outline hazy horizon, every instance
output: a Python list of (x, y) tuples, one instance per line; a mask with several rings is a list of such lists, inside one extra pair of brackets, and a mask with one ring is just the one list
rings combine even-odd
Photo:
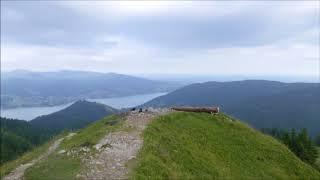
[(228, 81), (251, 80), (262, 80), (277, 81), (289, 83), (297, 82), (316, 83), (320, 83), (320, 77), (316, 76), (305, 76), (285, 75), (287, 76), (281, 75), (271, 75), (267, 76), (259, 75), (251, 75), (231, 74), (227, 75), (211, 74), (146, 74), (142, 73), (138, 74), (128, 74), (112, 72), (89, 71), (75, 70), (71, 70), (65, 69), (53, 71), (33, 71), (25, 69), (15, 69), (17, 70), (5, 71), (1, 71), (1, 73), (6, 73), (29, 72), (43, 73), (66, 72), (73, 72), (104, 73), (108, 74), (109, 73), (120, 74), (139, 77), (154, 80), (158, 80), (171, 81), (191, 83), (201, 82), (214, 81), (218, 81), (223, 82)]

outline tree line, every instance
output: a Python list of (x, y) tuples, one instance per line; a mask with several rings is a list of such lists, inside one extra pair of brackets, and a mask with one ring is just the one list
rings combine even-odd
[(16, 158), (24, 153), (45, 142), (50, 139), (54, 135), (46, 129), (42, 128), (38, 128), (33, 126), (28, 122), (20, 120), (3, 118), (4, 117), (0, 117), (0, 121), (1, 125), (0, 130), (0, 135), (1, 151), (0, 156), (1, 154), (0, 164), (1, 164), (7, 161), (12, 160)]
[(268, 134), (274, 137), (279, 140), (284, 144), (298, 157), (303, 161), (314, 166), (317, 159), (319, 155), (316, 148), (317, 145), (320, 146), (320, 135), (315, 138), (314, 140), (309, 136), (308, 132), (305, 128), (300, 130), (292, 129), (291, 130), (272, 128), (264, 128), (260, 130), (264, 133)]

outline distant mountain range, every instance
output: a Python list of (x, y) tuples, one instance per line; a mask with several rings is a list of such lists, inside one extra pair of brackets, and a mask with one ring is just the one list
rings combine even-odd
[(28, 122), (27, 121), (1, 118), (1, 158), (1, 163), (15, 158), (21, 154), (31, 149), (36, 146), (45, 142), (51, 137), (60, 133), (64, 130), (76, 130), (84, 127), (93, 122), (101, 119), (106, 116), (117, 113), (118, 110), (108, 106), (102, 104), (81, 100), (76, 102), (68, 107), (60, 111), (51, 114), (38, 117)]
[(258, 128), (269, 128), (273, 127), (278, 128), (307, 128), (313, 136), (320, 133), (320, 83), (284, 83), (273, 81), (251, 80), (245, 81), (221, 82), (210, 82), (193, 84), (182, 88), (160, 97), (154, 99), (141, 106), (165, 107), (170, 106), (220, 106), (222, 111), (241, 119)]
[(1, 108), (9, 108), (29, 106), (49, 106), (63, 104), (86, 98), (104, 98), (125, 96), (150, 93), (159, 92), (167, 92), (176, 89), (179, 85), (172, 83), (160, 81), (155, 81), (131, 76), (112, 73), (103, 73), (79, 71), (38, 72), (33, 72), (21, 70), (17, 70), (17, 71), (1, 73)]

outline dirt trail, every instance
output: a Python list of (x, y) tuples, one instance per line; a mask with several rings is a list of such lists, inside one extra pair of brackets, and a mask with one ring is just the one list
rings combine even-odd
[(163, 110), (159, 111), (145, 112), (139, 113), (135, 112), (131, 112), (127, 115), (126, 120), (124, 124), (124, 130), (119, 131), (110, 133), (103, 138), (95, 147), (99, 152), (96, 156), (92, 156), (89, 158), (84, 160), (84, 163), (87, 165), (88, 169), (84, 174), (79, 174), (77, 178), (86, 179), (126, 179), (129, 172), (129, 168), (127, 166), (129, 161), (135, 161), (136, 156), (139, 150), (143, 144), (143, 140), (141, 136), (140, 136), (143, 131), (148, 123), (156, 116), (167, 113), (168, 111)]
[[(57, 149), (64, 138), (61, 138), (57, 140), (48, 148), (47, 152), (41, 155), (37, 158), (25, 164), (23, 164), (19, 166), (13, 171), (2, 179), (7, 180), (19, 180), (23, 179), (23, 177), (25, 170), (34, 165), (34, 164), (47, 157)], [(74, 133), (70, 133), (67, 137), (68, 138), (74, 135)]]

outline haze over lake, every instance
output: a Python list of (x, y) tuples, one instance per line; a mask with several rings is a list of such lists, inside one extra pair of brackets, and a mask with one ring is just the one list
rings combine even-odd
[[(26, 120), (28, 121), (33, 119), (38, 116), (45, 115), (61, 110), (67, 107), (73, 103), (69, 103), (63, 105), (47, 107), (28, 107), (9, 109), (1, 109), (1, 117), (12, 118), (17, 119)], [(132, 107), (142, 104), (154, 98), (167, 94), (168, 93), (154, 93), (150, 94), (146, 94), (130, 96), (121, 97), (113, 98), (90, 99), (87, 100), (91, 101), (96, 102), (108, 105), (118, 109)]]

